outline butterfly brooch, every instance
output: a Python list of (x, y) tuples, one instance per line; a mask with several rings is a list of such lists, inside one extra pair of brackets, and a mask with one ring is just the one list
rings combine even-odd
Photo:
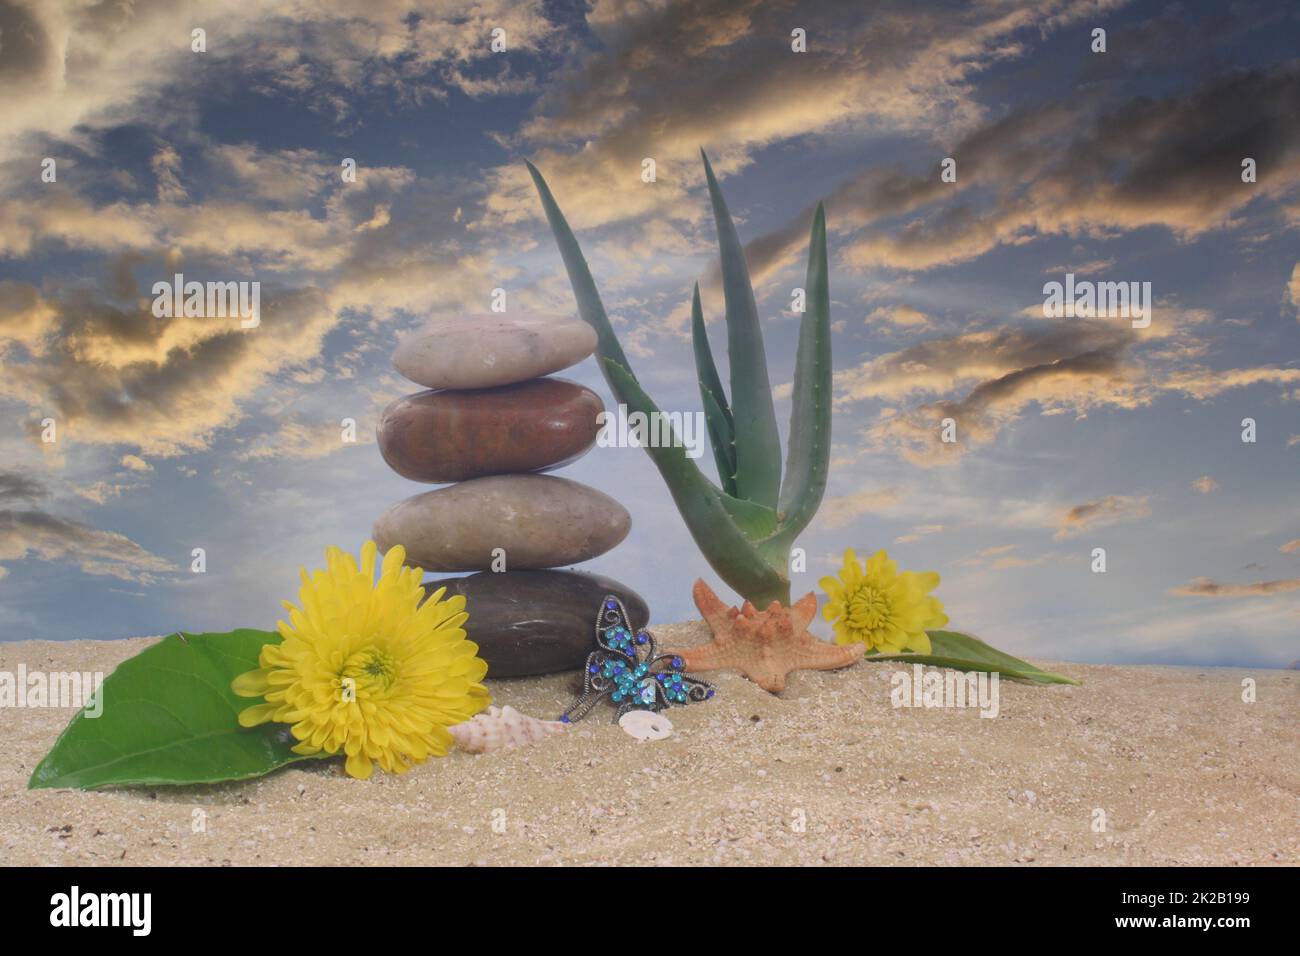
[(713, 685), (682, 673), (684, 662), (680, 656), (658, 653), (655, 639), (648, 630), (633, 631), (624, 606), (614, 595), (607, 595), (603, 600), (595, 622), (596, 649), (587, 658), (581, 695), (558, 719), (566, 723), (582, 719), (603, 699), (607, 697), (618, 706), (615, 720), (632, 710), (660, 711), (674, 705), (698, 702), (712, 698), (715, 692)]

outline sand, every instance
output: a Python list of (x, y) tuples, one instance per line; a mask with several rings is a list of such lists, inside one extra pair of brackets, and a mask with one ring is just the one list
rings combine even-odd
[[(335, 761), (298, 765), (253, 782), (216, 786), (85, 792), (25, 789), (28, 776), (72, 715), (66, 710), (0, 709), (0, 844), (7, 864), (295, 865), (854, 864), (1295, 864), (1300, 846), (1300, 759), (1297, 755), (1300, 673), (1292, 671), (1034, 663), (1084, 681), (1082, 687), (1000, 683), (1000, 716), (982, 719), (976, 710), (892, 708), (889, 679), (898, 666), (861, 664), (839, 672), (798, 672), (778, 698), (731, 672), (713, 672), (719, 692), (715, 700), (670, 711), (676, 733), (661, 742), (634, 741), (600, 709), (572, 729), (526, 749), (476, 756), (457, 752), (398, 776), (352, 781)], [(0, 645), (0, 669), (109, 670), (153, 639), (104, 642), (27, 642)], [(490, 681), (496, 702), (548, 719), (568, 705), (575, 676)], [(655, 628), (664, 643), (690, 644), (706, 638), (700, 622)], [(1244, 677), (1257, 681), (1257, 702), (1242, 702)]]

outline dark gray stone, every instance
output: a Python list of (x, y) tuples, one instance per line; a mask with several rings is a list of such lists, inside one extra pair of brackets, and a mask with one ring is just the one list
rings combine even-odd
[(464, 626), (470, 640), (479, 645), (479, 656), (488, 663), (488, 678), (529, 676), (580, 669), (595, 646), (594, 627), (601, 600), (607, 594), (614, 594), (623, 602), (634, 628), (647, 627), (650, 610), (637, 593), (608, 577), (586, 573), (552, 570), (522, 570), (497, 573), (482, 572), (465, 577), (426, 580), (423, 585), (428, 595), (440, 587), (447, 587), (447, 596), (464, 595), (469, 619)]

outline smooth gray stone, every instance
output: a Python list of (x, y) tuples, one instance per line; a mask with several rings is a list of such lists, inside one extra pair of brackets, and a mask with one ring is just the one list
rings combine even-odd
[(528, 676), (567, 671), (582, 667), (588, 654), (595, 649), (595, 622), (603, 598), (611, 593), (622, 601), (634, 628), (646, 627), (650, 619), (647, 605), (636, 592), (605, 576), (567, 571), (539, 570), (496, 573), (484, 572), (463, 577), (424, 581), (428, 595), (440, 587), (447, 587), (447, 597), (465, 595), (469, 619), (464, 626), (470, 640), (479, 645), (479, 656), (489, 664), (488, 678)]
[(574, 481), (553, 476), (512, 474), (483, 477), (416, 495), (394, 505), (374, 523), (373, 538), (381, 552), (401, 543), (407, 551), (406, 564), (432, 571), (493, 571), (494, 549), (504, 549), (504, 571), (561, 567), (594, 558), (619, 544), (630, 531), (631, 517), (621, 504), (603, 493)]
[(588, 323), (574, 317), (532, 313), (513, 314), (473, 314), (440, 319), (422, 334), (403, 341), (391, 358), (396, 370), (409, 379), (431, 389), (478, 389), (518, 383), (570, 367), (594, 353), (598, 335)]

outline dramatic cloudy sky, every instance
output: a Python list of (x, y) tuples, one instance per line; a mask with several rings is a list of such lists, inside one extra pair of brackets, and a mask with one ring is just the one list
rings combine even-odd
[[(830, 231), (836, 398), (831, 486), (822, 513), (801, 541), (810, 562), (795, 591), (813, 590), (844, 548), (888, 548), (906, 568), (937, 569), (952, 622), (1012, 651), (1061, 660), (1286, 666), (1300, 655), (1300, 7), (1288, 3), (981, 0), (972, 3), (599, 0), (595, 3), (198, 0), (0, 0), (0, 638), (96, 638), (273, 624), (298, 575), (330, 542), (356, 549), (381, 509), (422, 488), (387, 471), (372, 441), (374, 418), (386, 402), (410, 389), (388, 366), (393, 346), (435, 316), (486, 311), (493, 288), (507, 288), (511, 308), (573, 312), (572, 295), (522, 162), (537, 162), (579, 234), (637, 373), (665, 409), (698, 410), (687, 324), (691, 282), (700, 279), (716, 345), (722, 344), (712, 229), (697, 148), (709, 150), (749, 249), (779, 408), (786, 420), (796, 327), (789, 291), (801, 283), (810, 210), (825, 200)], [(621, 498), (635, 519), (630, 539), (590, 565), (642, 591), (660, 622), (688, 617), (693, 577), (712, 579), (643, 451), (599, 448), (563, 473)], [(1120, 319), (1044, 319), (1042, 285), (1069, 272), (1095, 280), (1150, 281), (1156, 310), (1147, 330)], [(190, 278), (261, 281), (263, 323), (152, 316), (149, 287), (178, 270)], [(570, 375), (609, 394), (590, 360)], [(940, 420), (957, 421), (959, 443), (938, 442)], [(341, 442), (340, 419), (359, 422), (359, 442)], [(190, 573), (195, 547), (207, 551), (207, 573)], [(956, 183), (940, 180), (943, 158), (957, 160)], [(191, 52), (193, 29), (206, 29), (207, 52)], [(640, 181), (645, 157), (657, 161), (657, 182)], [(793, 29), (807, 31), (807, 53), (791, 51)], [(1256, 160), (1258, 181), (1242, 182), (1242, 159)], [(1256, 421), (1257, 442), (1242, 443), (1242, 419)], [(357, 182), (341, 180), (343, 159), (357, 160)], [(1089, 569), (1097, 547), (1107, 551), (1107, 573)], [(58, 441), (43, 443), (41, 421), (53, 418)], [(1106, 29), (1106, 53), (1090, 52), (1097, 27)], [(57, 182), (41, 181), (44, 159), (56, 160)], [(491, 51), (492, 30), (505, 30), (506, 53)]]

